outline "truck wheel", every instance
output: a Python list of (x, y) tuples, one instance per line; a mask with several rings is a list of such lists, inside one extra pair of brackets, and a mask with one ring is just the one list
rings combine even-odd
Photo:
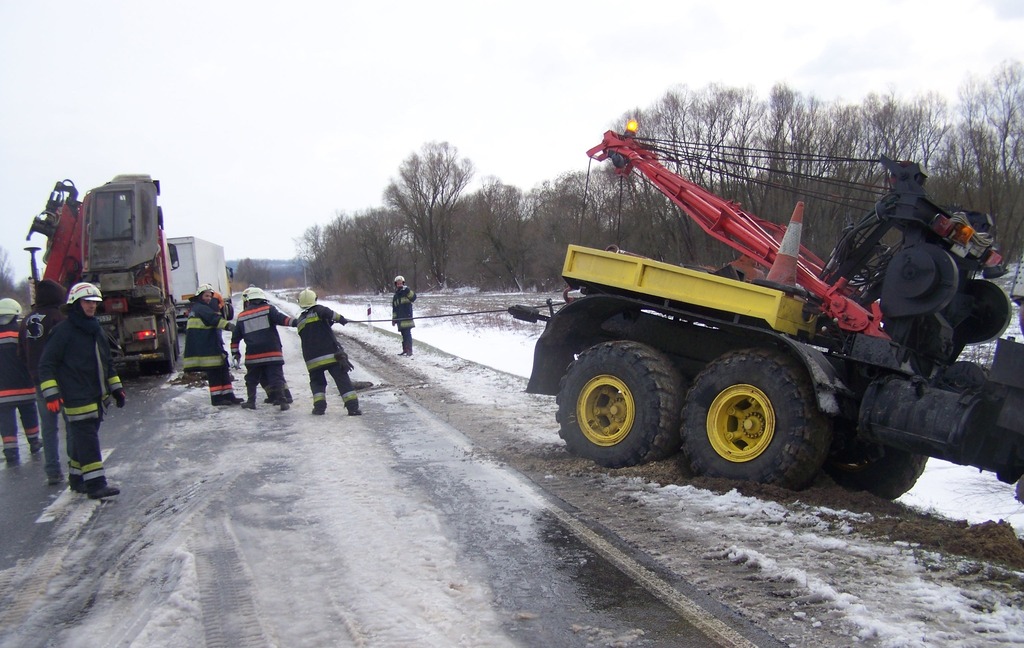
[(679, 448), (678, 424), (681, 396), (681, 380), (676, 369), (666, 357), (647, 345), (629, 341), (600, 343), (586, 350), (569, 366), (557, 396), (559, 433), (571, 454), (592, 460), (602, 466), (612, 468), (631, 466), (668, 456)]
[(851, 463), (832, 461), (826, 464), (825, 471), (837, 484), (850, 490), (865, 491), (888, 500), (895, 500), (912, 488), (923, 473), (928, 459), (927, 455), (921, 455), (898, 449), (887, 447), (883, 456), (876, 460)]
[(162, 360), (154, 361), (154, 368), (158, 374), (173, 374), (175, 361), (177, 357), (177, 343), (176, 336), (172, 329), (175, 325), (171, 320), (165, 324), (166, 330), (164, 337), (164, 348), (166, 352), (166, 357)]
[(694, 474), (778, 485), (797, 490), (808, 485), (821, 468), (831, 444), (832, 430), (829, 419), (818, 410), (812, 386), (806, 370), (798, 361), (779, 351), (764, 349), (749, 349), (729, 353), (708, 364), (697, 377), (687, 396), (682, 413), (682, 449)]

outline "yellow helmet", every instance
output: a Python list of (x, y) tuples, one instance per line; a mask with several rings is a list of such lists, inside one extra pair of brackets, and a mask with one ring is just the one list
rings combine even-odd
[(14, 298), (4, 298), (0, 300), (0, 316), (16, 316), (21, 314), (21, 306)]
[(317, 303), (317, 294), (311, 289), (307, 289), (301, 291), (298, 297), (298, 304), (301, 308), (306, 309), (311, 307)]
[(266, 301), (267, 297), (264, 291), (260, 288), (253, 286), (251, 286), (242, 292), (243, 299), (248, 301), (257, 300), (262, 300)]
[(85, 282), (75, 284), (70, 290), (67, 299), (67, 304), (72, 304), (79, 300), (99, 302), (103, 301), (102, 293), (95, 285)]

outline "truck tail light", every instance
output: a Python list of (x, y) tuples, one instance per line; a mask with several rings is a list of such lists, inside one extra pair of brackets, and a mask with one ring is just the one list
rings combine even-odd
[(141, 330), (133, 333), (133, 340), (137, 342), (151, 340), (155, 339), (157, 336), (157, 332), (154, 330)]
[(124, 313), (128, 311), (127, 299), (122, 297), (116, 297), (114, 298), (106, 298), (104, 301), (104, 312), (109, 313)]

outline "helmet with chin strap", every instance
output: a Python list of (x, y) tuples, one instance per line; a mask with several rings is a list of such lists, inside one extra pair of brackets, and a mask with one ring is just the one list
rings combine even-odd
[(67, 299), (67, 304), (70, 305), (80, 300), (96, 302), (103, 302), (102, 292), (93, 284), (85, 282), (75, 284), (70, 290)]

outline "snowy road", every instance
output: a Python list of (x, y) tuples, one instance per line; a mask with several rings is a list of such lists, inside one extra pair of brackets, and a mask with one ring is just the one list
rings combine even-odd
[[(255, 412), (209, 408), (205, 390), (149, 376), (128, 381), (129, 406), (112, 412), (101, 430), (109, 479), (123, 488), (122, 496), (100, 504), (65, 491), (51, 501), (32, 463), (0, 472), (8, 509), (15, 503), (17, 525), (7, 534), (0, 583), (0, 647), (193, 646), (596, 646), (777, 645), (765, 635), (747, 628), (752, 643), (677, 592), (656, 598), (658, 579), (517, 473), (482, 454), (457, 429), (410, 398), (434, 393), (425, 384), (396, 385), (372, 372), (384, 359), (349, 349), (360, 368), (355, 377), (378, 385), (362, 394), (363, 417), (348, 417), (334, 395), (326, 417), (313, 417), (302, 363), (293, 360), (285, 369), (296, 400), (290, 412), (263, 405)], [(287, 358), (299, 358), (296, 335), (283, 330)], [(17, 500), (11, 491), (33, 494), (33, 501)], [(634, 567), (633, 579), (624, 575), (623, 564)], [(654, 583), (636, 584), (638, 573)]]
[[(263, 405), (255, 412), (209, 409), (205, 389), (147, 376), (129, 381), (129, 407), (114, 411), (102, 430), (109, 476), (124, 492), (104, 505), (46, 490), (38, 463), (0, 469), (1, 513), (5, 525), (0, 562), (0, 648), (124, 646), (707, 646), (965, 646), (1018, 645), (1024, 640), (1024, 574), (856, 532), (868, 514), (711, 491), (638, 472), (602, 470), (564, 452), (553, 418), (553, 398), (523, 394), (525, 379), (461, 359), (462, 352), (510, 354), (494, 330), (474, 325), (447, 339), (449, 354), (427, 346), (429, 327), (418, 328), (415, 358), (398, 358), (394, 333), (351, 323), (339, 331), (356, 368), (353, 378), (375, 383), (360, 395), (364, 417), (347, 417), (336, 394), (328, 392), (328, 416), (314, 418), (294, 331), (284, 331), (286, 372), (297, 402), (285, 413)], [(364, 303), (339, 305), (352, 320), (367, 308)]]

